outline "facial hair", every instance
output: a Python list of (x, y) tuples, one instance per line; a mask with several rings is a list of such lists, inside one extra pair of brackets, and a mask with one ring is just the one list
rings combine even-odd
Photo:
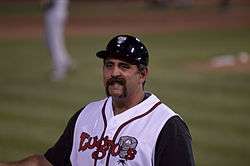
[(114, 85), (116, 83), (122, 86), (123, 88), (123, 94), (118, 97), (126, 97), (127, 95), (126, 80), (122, 78), (118, 77), (116, 77), (112, 76), (109, 80), (107, 80), (105, 87), (106, 94), (107, 96), (111, 96), (109, 92), (109, 86)]

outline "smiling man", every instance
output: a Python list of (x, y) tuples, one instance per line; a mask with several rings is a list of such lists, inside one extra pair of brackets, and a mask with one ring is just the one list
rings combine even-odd
[(153, 94), (144, 90), (144, 86), (148, 76), (148, 62), (149, 57), (148, 52), (145, 46), (138, 38), (128, 35), (119, 35), (110, 40), (105, 50), (99, 51), (96, 55), (103, 60), (103, 81), (107, 97), (101, 100), (89, 103), (72, 117), (62, 135), (54, 146), (49, 149), (43, 156), (35, 155), (16, 163), (17, 166), (28, 162), (31, 165), (52, 165), (56, 166), (69, 165), (78, 166), (82, 165), (89, 166), (173, 166), (195, 166), (191, 142), (191, 136), (186, 125), (179, 115), (172, 111), (168, 106), (164, 104)]
[(145, 81), (147, 74), (147, 69), (140, 71), (138, 69), (136, 65), (132, 65), (124, 61), (117, 59), (108, 58), (104, 60), (103, 74), (104, 82), (104, 83), (106, 87), (106, 92), (107, 96), (112, 96), (113, 101), (113, 105), (115, 109), (113, 114), (118, 114), (134, 106), (143, 100), (144, 94), (142, 83)]

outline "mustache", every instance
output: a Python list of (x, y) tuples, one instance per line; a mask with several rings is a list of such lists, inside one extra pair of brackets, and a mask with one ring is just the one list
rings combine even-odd
[(127, 95), (126, 81), (125, 79), (120, 77), (112, 76), (111, 78), (107, 80), (105, 89), (106, 93), (107, 96), (111, 96), (108, 89), (109, 86), (114, 84), (116, 83), (124, 87), (123, 88), (124, 93), (123, 91), (124, 95), (123, 93), (120, 97), (126, 97)]
[(112, 77), (108, 80), (107, 81), (106, 86), (112, 85), (116, 83), (122, 85), (123, 87), (126, 83), (126, 80), (120, 77)]

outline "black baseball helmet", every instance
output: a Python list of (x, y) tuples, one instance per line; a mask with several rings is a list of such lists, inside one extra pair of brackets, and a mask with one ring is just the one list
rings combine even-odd
[(116, 58), (136, 65), (141, 64), (147, 66), (148, 66), (149, 56), (148, 52), (145, 46), (138, 38), (128, 35), (120, 35), (116, 36), (110, 40), (106, 47), (106, 50), (103, 50), (96, 53), (96, 56), (103, 59), (110, 58)]

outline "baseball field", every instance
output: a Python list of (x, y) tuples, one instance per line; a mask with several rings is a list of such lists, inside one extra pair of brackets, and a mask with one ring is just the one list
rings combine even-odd
[(247, 166), (250, 162), (250, 61), (250, 3), (246, 0), (233, 0), (228, 8), (218, 8), (216, 0), (207, 1), (203, 0), (195, 0), (193, 7), (183, 8), (172, 5), (167, 8), (150, 6), (140, 1), (102, 1), (72, 2), (70, 8), (70, 17), (66, 29), (66, 43), (69, 51), (76, 63), (76, 70), (71, 72), (67, 78), (60, 82), (50, 82), (51, 61), (44, 43), (42, 15), (39, 2), (33, 1), (21, 2), (0, 1), (0, 132), (0, 161), (8, 161), (17, 160), (34, 153), (44, 153), (46, 149), (53, 145), (62, 132), (70, 117), (83, 106), (90, 101), (97, 100), (105, 96), (102, 84), (102, 62), (95, 57), (96, 51), (104, 48), (108, 40), (114, 35), (120, 33), (132, 34), (140, 37), (149, 49), (150, 59), (150, 75), (146, 85), (146, 89), (158, 95), (161, 100), (182, 116), (187, 123), (191, 132), (193, 140), (193, 149), (197, 166)]

